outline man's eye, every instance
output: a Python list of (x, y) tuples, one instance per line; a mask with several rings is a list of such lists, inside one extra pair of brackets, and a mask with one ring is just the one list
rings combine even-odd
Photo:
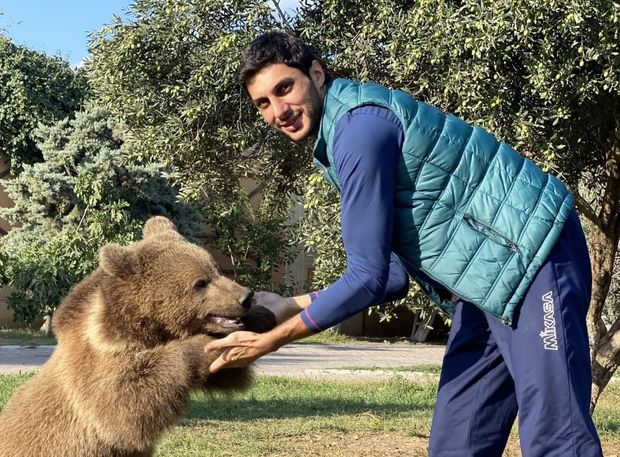
[(278, 89), (279, 96), (287, 93), (291, 90), (293, 84), (291, 83), (283, 83)]
[(266, 102), (259, 102), (261, 103), (257, 103), (256, 106), (259, 110), (263, 110), (267, 108), (268, 107), (268, 103)]

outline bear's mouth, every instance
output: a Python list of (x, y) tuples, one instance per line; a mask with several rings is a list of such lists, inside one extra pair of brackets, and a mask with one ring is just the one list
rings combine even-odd
[(207, 323), (213, 324), (225, 330), (230, 331), (242, 330), (244, 328), (244, 324), (241, 322), (241, 318), (237, 316), (231, 316), (212, 314), (207, 314)]

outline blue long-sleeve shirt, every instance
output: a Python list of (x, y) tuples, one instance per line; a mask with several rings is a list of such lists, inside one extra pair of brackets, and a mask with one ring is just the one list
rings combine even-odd
[(395, 179), (396, 167), (400, 156), (404, 135), (399, 119), (390, 109), (371, 105), (356, 108), (341, 118), (335, 128), (333, 143), (334, 162), (341, 189), (341, 208), (342, 236), (347, 258), (347, 269), (342, 277), (325, 290), (311, 294), (312, 302), (300, 315), (308, 328), (315, 332), (322, 331), (371, 306), (404, 297), (408, 287), (408, 276), (406, 271), (391, 252)]

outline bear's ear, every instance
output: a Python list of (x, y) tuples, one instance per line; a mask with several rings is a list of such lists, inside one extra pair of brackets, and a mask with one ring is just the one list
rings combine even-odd
[(181, 236), (177, 231), (175, 225), (168, 219), (162, 216), (155, 216), (148, 219), (144, 226), (143, 231), (143, 239), (163, 236), (167, 237), (171, 235), (175, 237), (181, 238)]
[(138, 264), (136, 255), (131, 248), (122, 246), (117, 244), (108, 244), (103, 247), (100, 252), (100, 266), (105, 271), (112, 276), (120, 278), (125, 278), (136, 273), (136, 269)]

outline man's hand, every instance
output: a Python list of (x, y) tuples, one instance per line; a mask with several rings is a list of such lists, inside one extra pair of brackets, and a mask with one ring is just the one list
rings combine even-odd
[(207, 344), (203, 351), (207, 353), (217, 351), (223, 351), (219, 358), (214, 361), (210, 366), (209, 370), (212, 374), (223, 368), (245, 367), (260, 357), (274, 350), (272, 346), (263, 335), (257, 333), (245, 331), (237, 331), (230, 334), (224, 338), (213, 341)]
[(275, 293), (263, 291), (254, 292), (252, 304), (255, 305), (259, 305), (264, 307), (271, 311), (275, 316), (278, 325), (299, 313), (302, 309), (296, 301), (292, 298), (283, 297)]

